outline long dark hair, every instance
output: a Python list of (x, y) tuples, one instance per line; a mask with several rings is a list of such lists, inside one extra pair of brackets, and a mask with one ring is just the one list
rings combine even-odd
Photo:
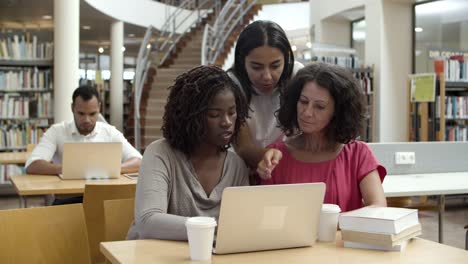
[(285, 33), (281, 27), (274, 22), (270, 21), (259, 20), (248, 25), (241, 33), (237, 41), (235, 49), (235, 58), (233, 67), (229, 69), (237, 78), (240, 82), (240, 83), (249, 103), (251, 99), (252, 95), (257, 93), (251, 88), (251, 82), (249, 79), (245, 66), (245, 57), (254, 49), (265, 45), (279, 49), (283, 53), (285, 63), (283, 71), (278, 82), (279, 86), (284, 86), (291, 76), (293, 71), (294, 63), (294, 56), (289, 42)]
[[(181, 75), (176, 78), (174, 85), (170, 87), (170, 91), (164, 113), (162, 131), (164, 136), (172, 147), (179, 150), (188, 156), (193, 152), (194, 148), (204, 140), (207, 130), (206, 120), (207, 116), (207, 110), (212, 99), (219, 93), (225, 90), (231, 91), (235, 98), (237, 117), (234, 127), (234, 132), (231, 138), (231, 143), (236, 137), (240, 127), (248, 116), (248, 105), (240, 90), (224, 70), (215, 66), (198, 66)], [(226, 150), (228, 145), (221, 149)]]

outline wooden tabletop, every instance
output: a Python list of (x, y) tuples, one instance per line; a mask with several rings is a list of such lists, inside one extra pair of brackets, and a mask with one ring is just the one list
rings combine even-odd
[[(426, 264), (437, 263), (464, 264), (468, 263), (468, 251), (463, 250), (426, 240), (417, 238), (411, 241), (403, 252), (393, 252), (347, 248), (343, 248), (343, 243), (340, 239), (335, 243), (318, 243), (311, 247), (255, 252), (238, 254), (214, 255), (210, 263), (269, 263), (327, 263), (331, 264), (376, 263), (388, 263), (397, 264), (422, 263)], [(131, 240), (126, 241), (102, 242), (100, 246), (102, 252), (111, 263), (135, 264), (140, 263), (190, 263), (188, 242), (153, 240)]]
[(24, 164), (29, 156), (30, 152), (4, 152), (0, 153), (0, 164)]
[(122, 175), (117, 179), (95, 180), (63, 180), (59, 177), (55, 175), (21, 175), (9, 177), (19, 195), (37, 195), (60, 194), (80, 194), (84, 193), (85, 184), (127, 184), (132, 183), (136, 184), (137, 180), (131, 179)]
[(417, 174), (393, 175), (387, 175), (384, 180), (383, 185), (384, 192), (386, 197), (416, 196), (427, 195), (437, 195), (460, 194), (464, 194), (468, 193), (468, 172), (453, 172), (449, 173), (439, 173)]

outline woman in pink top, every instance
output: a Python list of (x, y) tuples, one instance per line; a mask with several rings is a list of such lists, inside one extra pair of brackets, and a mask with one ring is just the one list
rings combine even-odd
[(381, 183), (386, 175), (386, 169), (380, 165), (367, 145), (363, 142), (355, 140), (358, 136), (363, 126), (366, 114), (363, 94), (358, 84), (350, 73), (344, 68), (334, 65), (322, 63), (313, 63), (300, 70), (285, 89), (281, 91), (281, 107), (276, 113), (280, 127), (289, 138), (284, 142), (274, 143), (270, 145), (258, 167), (258, 172), (263, 184), (282, 184), (316, 182), (326, 182), (326, 191), (324, 203), (331, 203), (339, 205), (342, 211), (348, 211), (369, 205), (387, 206)]

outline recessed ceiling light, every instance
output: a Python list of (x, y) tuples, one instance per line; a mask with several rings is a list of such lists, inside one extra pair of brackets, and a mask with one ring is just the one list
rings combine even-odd
[(53, 18), (52, 17), (51, 15), (43, 15), (42, 18), (45, 19), (49, 20)]
[(416, 33), (417, 31), (418, 33), (423, 31), (423, 28), (419, 27), (417, 27), (414, 29)]
[(151, 48), (151, 44), (147, 44), (146, 48), (149, 49)]
[(82, 29), (86, 30), (90, 30), (91, 28), (92, 27), (88, 25), (84, 25), (83, 24)]
[(123, 46), (121, 50), (123, 51), (121, 52), (125, 52), (126, 48)]
[(129, 36), (127, 37), (135, 37), (135, 34), (131, 33), (127, 35)]
[(297, 50), (297, 46), (296, 45), (292, 45), (291, 48), (293, 52)]
[(307, 47), (310, 48), (312, 47), (312, 44), (309, 40), (306, 44)]
[(99, 47), (98, 51), (99, 53), (103, 53), (104, 52), (104, 48), (103, 47)]

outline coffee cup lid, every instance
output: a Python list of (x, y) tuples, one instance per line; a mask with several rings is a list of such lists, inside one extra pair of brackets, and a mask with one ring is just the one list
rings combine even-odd
[(341, 211), (340, 207), (338, 205), (334, 204), (323, 204), (322, 207), (322, 212), (329, 213), (340, 213)]
[(188, 219), (187, 220), (185, 224), (187, 226), (189, 225), (193, 227), (203, 228), (207, 228), (214, 227), (217, 225), (216, 220), (212, 217), (192, 217)]

